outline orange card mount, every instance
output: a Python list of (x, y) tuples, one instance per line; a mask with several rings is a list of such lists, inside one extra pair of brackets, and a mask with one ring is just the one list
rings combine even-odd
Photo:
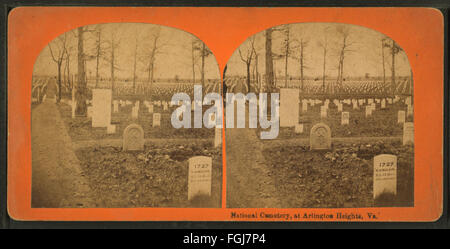
[[(444, 40), (443, 17), (439, 10), (427, 8), (264, 8), (120, 7), (20, 7), (10, 11), (8, 29), (8, 213), (15, 220), (109, 221), (432, 221), (441, 217), (443, 206), (443, 82)], [(233, 106), (222, 109), (220, 97), (224, 92), (237, 98), (241, 92), (249, 99), (240, 103), (245, 116), (257, 117), (256, 122), (241, 126), (239, 111), (232, 113)], [(233, 116), (239, 120), (233, 128), (228, 122)], [(267, 118), (262, 111), (267, 106), (270, 111)], [(182, 98), (171, 102), (177, 92)], [(224, 103), (233, 103), (231, 98)]]

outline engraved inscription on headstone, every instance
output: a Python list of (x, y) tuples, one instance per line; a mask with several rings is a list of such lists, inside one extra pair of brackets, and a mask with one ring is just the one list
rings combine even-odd
[(201, 156), (197, 156), (189, 159), (189, 164), (188, 187), (188, 200), (190, 200), (197, 195), (204, 195), (211, 196), (211, 188), (212, 166), (212, 157)]
[(313, 150), (326, 150), (331, 148), (331, 131), (329, 127), (326, 124), (322, 123), (318, 123), (311, 128), (310, 135), (310, 149)]
[(143, 150), (144, 148), (144, 132), (141, 126), (137, 124), (130, 124), (130, 125), (126, 127), (123, 133), (123, 150), (126, 151), (136, 151)]
[(374, 163), (373, 182), (373, 199), (377, 198), (380, 194), (385, 193), (391, 193), (395, 195), (397, 194), (397, 156), (388, 154), (382, 154), (374, 157), (373, 159)]

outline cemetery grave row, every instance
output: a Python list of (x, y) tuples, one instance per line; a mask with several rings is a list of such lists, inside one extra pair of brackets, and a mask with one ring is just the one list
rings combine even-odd
[[(111, 109), (110, 125), (106, 124), (102, 127), (93, 127), (93, 109), (91, 104), (88, 105), (88, 117), (72, 117), (71, 101), (64, 100), (59, 109), (68, 129), (70, 135), (74, 141), (97, 139), (116, 138), (121, 138), (123, 132), (128, 125), (135, 123), (140, 125), (143, 129), (145, 138), (153, 138), (157, 139), (164, 138), (204, 139), (214, 138), (215, 133), (214, 129), (202, 128), (190, 128), (175, 129), (171, 123), (171, 115), (178, 106), (170, 106), (169, 102), (160, 101), (156, 101), (150, 104), (150, 101), (118, 101), (114, 100)], [(203, 105), (203, 113), (211, 106)], [(113, 128), (110, 126), (114, 126), (113, 132), (108, 132), (108, 128)], [(158, 125), (157, 119), (160, 120)], [(192, 120), (192, 127), (193, 127), (193, 118)], [(139, 103), (139, 109), (137, 106)]]
[(342, 99), (323, 99), (325, 100), (313, 99), (299, 98), (298, 90), (292, 89), (281, 89), (279, 113), (280, 117), (280, 131), (277, 139), (282, 139), (308, 137), (311, 129), (317, 123), (322, 122), (328, 125), (333, 132), (333, 137), (397, 137), (402, 136), (404, 123), (414, 122), (412, 99), (411, 97), (380, 98)]
[[(359, 95), (385, 95), (391, 91), (390, 81), (385, 83), (381, 80), (347, 80), (342, 83), (342, 87), (335, 89), (335, 93), (357, 97)], [(302, 93), (307, 94), (319, 95), (324, 93), (323, 84), (322, 80), (317, 80), (305, 79), (303, 82), (303, 88)], [(396, 83), (395, 92), (397, 94), (410, 94), (411, 90), (410, 79), (398, 79)], [(289, 87), (287, 88), (301, 88), (301, 81), (297, 79), (288, 81), (288, 85), (286, 87), (284, 80), (277, 79), (275, 85), (279, 88)], [(239, 83), (246, 84), (246, 77), (230, 77), (226, 80), (229, 90)], [(258, 82), (252, 78), (251, 83), (251, 91), (256, 92), (264, 92), (264, 77)], [(332, 84), (338, 84), (333, 80), (326, 80), (325, 88), (327, 92), (334, 92), (326, 87)]]

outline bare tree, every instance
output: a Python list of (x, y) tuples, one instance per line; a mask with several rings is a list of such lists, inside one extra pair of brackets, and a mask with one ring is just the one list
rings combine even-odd
[(328, 38), (326, 32), (326, 28), (325, 31), (325, 35), (323, 40), (318, 42), (318, 46), (322, 48), (323, 54), (323, 68), (322, 83), (322, 87), (324, 94), (326, 91), (325, 85), (326, 73), (326, 58), (328, 47)]
[(390, 45), (388, 40), (385, 44), (384, 42), (384, 46), (389, 48), (391, 51), (392, 60), (391, 61), (391, 92), (394, 96), (396, 87), (395, 78), (395, 56), (402, 50), (394, 40), (390, 39)]
[(95, 35), (96, 33), (95, 51), (96, 67), (96, 71), (95, 88), (98, 88), (99, 78), (99, 69), (100, 61), (103, 56), (105, 56), (105, 51), (104, 46), (103, 46), (106, 42), (102, 40), (102, 30), (100, 25), (99, 24), (96, 28)]
[(149, 39), (146, 39), (151, 42), (145, 46), (141, 46), (147, 51), (143, 51), (140, 59), (144, 65), (145, 69), (147, 73), (146, 92), (149, 93), (151, 92), (152, 86), (154, 79), (155, 68), (157, 56), (162, 53), (162, 49), (165, 45), (160, 41), (161, 37), (161, 29), (162, 28), (158, 27), (151, 30)]
[(344, 71), (344, 61), (346, 53), (351, 52), (353, 51), (349, 49), (352, 44), (349, 40), (350, 30), (348, 26), (340, 25), (336, 28), (338, 35), (339, 33), (342, 39), (342, 43), (339, 51), (338, 62), (338, 72), (337, 81), (339, 89), (341, 89), (342, 88), (342, 84)]
[(136, 93), (136, 81), (137, 77), (136, 73), (137, 69), (137, 65), (138, 47), (138, 35), (139, 34), (135, 33), (135, 44), (134, 57), (133, 74), (133, 91), (135, 95)]
[(201, 80), (202, 88), (205, 89), (205, 61), (206, 57), (207, 57), (213, 53), (206, 47), (205, 43), (202, 42), (201, 57)]
[(288, 64), (289, 58), (291, 55), (290, 42), (290, 27), (289, 25), (285, 25), (284, 28), (285, 37), (284, 44), (284, 51), (285, 67), (285, 72), (284, 70), (285, 76), (285, 82), (284, 87), (287, 87), (288, 81)]
[(272, 35), (273, 31), (272, 28), (270, 28), (265, 30), (265, 69), (266, 87), (268, 92), (270, 93), (274, 91), (274, 67), (273, 62), (272, 41)]
[[(67, 58), (66, 50), (67, 42), (67, 34), (65, 33), (57, 38), (56, 38), (54, 42), (48, 44), (48, 45), (52, 59), (57, 65), (57, 69), (58, 75), (57, 74), (58, 91), (57, 102), (59, 103), (61, 99), (62, 84), (61, 83), (61, 69), (63, 61)], [(52, 44), (54, 44), (55, 48), (53, 50), (52, 48)]]
[(300, 68), (300, 75), (301, 89), (303, 92), (304, 88), (304, 69), (306, 68), (304, 56), (304, 51), (308, 44), (308, 42), (306, 39), (302, 38), (301, 38), (299, 42), (299, 57), (298, 57)]
[[(202, 41), (198, 40), (198, 39), (194, 37), (192, 38), (191, 47), (191, 57), (192, 75), (192, 80), (194, 84), (196, 79), (195, 74), (195, 67), (198, 66), (198, 61), (201, 57), (202, 59), (201, 52), (203, 48)], [(201, 67), (199, 70), (202, 71)]]
[(111, 32), (111, 36), (109, 42), (108, 40), (110, 53), (110, 58), (106, 60), (110, 63), (110, 68), (111, 88), (113, 95), (115, 91), (115, 70), (119, 70), (118, 66), (116, 64), (116, 49), (118, 49), (119, 45), (119, 41), (116, 39), (115, 34), (114, 32)]
[(251, 81), (250, 67), (255, 54), (255, 46), (254, 44), (255, 40), (255, 36), (251, 36), (253, 37), (249, 38), (249, 42), (244, 52), (244, 54), (241, 50), (241, 46), (238, 51), (240, 56), (240, 59), (245, 63), (246, 67), (247, 76), (246, 78), (246, 82), (248, 90), (249, 91), (250, 91)]
[(383, 91), (384, 93), (388, 92), (386, 90), (386, 77), (385, 68), (385, 64), (384, 49), (386, 41), (386, 38), (382, 38), (384, 39), (381, 39), (381, 48), (382, 62), (383, 78)]

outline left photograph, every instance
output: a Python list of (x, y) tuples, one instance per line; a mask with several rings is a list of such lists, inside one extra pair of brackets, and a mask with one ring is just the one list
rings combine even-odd
[[(219, 69), (214, 55), (202, 41), (190, 33), (170, 27), (140, 23), (108, 23), (79, 27), (55, 37), (41, 52), (34, 65), (31, 94), (32, 195), (31, 208), (120, 208), (143, 207), (193, 207), (220, 208), (222, 195), (222, 128), (208, 128), (195, 122), (194, 114), (203, 117), (203, 123), (214, 122), (218, 117), (207, 109), (219, 104), (202, 100), (206, 94), (222, 94)], [(182, 100), (173, 99), (175, 95), (182, 93)], [(173, 124), (181, 120), (185, 123), (182, 127)]]

